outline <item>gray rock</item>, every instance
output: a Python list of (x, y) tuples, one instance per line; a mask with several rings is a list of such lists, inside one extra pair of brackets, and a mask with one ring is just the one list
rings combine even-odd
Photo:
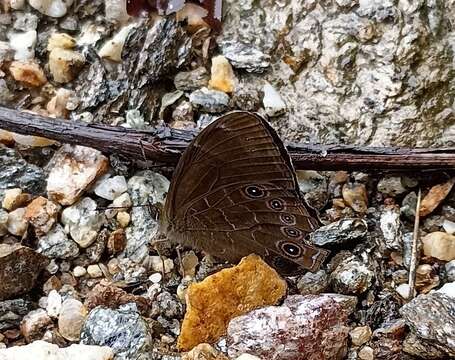
[(215, 90), (211, 90), (207, 88), (202, 88), (191, 93), (189, 97), (190, 102), (194, 105), (201, 107), (202, 110), (210, 113), (214, 113), (221, 112), (227, 109), (229, 102), (229, 96), (223, 92)]
[(93, 309), (88, 315), (81, 331), (81, 344), (107, 346), (113, 350), (118, 360), (142, 359), (150, 359), (148, 354), (152, 347), (152, 335), (146, 321), (142, 318), (138, 312), (135, 304), (130, 303), (122, 306), (115, 310), (100, 306)]
[(373, 280), (374, 274), (365, 264), (355, 257), (350, 257), (341, 262), (331, 274), (331, 287), (337, 292), (343, 294), (360, 294), (366, 291), (371, 285)]
[(16, 188), (20, 188), (25, 192), (36, 194), (42, 194), (46, 186), (46, 176), (43, 170), (35, 165), (29, 164), (24, 160), (16, 150), (0, 145), (0, 172), (2, 175), (0, 178), (0, 189)]
[[(131, 224), (126, 230), (127, 245), (122, 255), (136, 262), (142, 262), (148, 255), (149, 250), (148, 245), (158, 233), (159, 229), (159, 222), (153, 215), (147, 206), (139, 206), (133, 208), (131, 212)], [(169, 181), (162, 175), (149, 171), (143, 171), (130, 178), (128, 182), (128, 191), (134, 204), (141, 205), (149, 205), (159, 204), (164, 205), (165, 198), (169, 185)]]
[(448, 282), (454, 282), (455, 280), (455, 260), (453, 260), (451, 261), (446, 263), (445, 266), (446, 277)]
[(328, 288), (329, 284), (329, 279), (327, 274), (324, 270), (320, 270), (314, 273), (308, 272), (299, 279), (297, 283), (297, 287), (301, 295), (311, 295), (311, 294), (315, 295), (319, 294), (323, 292)]
[(78, 245), (74, 241), (69, 238), (60, 224), (56, 224), (46, 235), (39, 238), (38, 243), (38, 247), (37, 251), (50, 258), (57, 258), (64, 259), (73, 258), (77, 257), (79, 253), (79, 249)]
[(35, 15), (31, 13), (16, 13), (16, 20), (13, 25), (14, 29), (21, 31), (25, 31), (24, 32), (32, 30), (36, 30), (38, 25), (38, 17)]
[(219, 44), (222, 54), (229, 60), (233, 67), (246, 70), (250, 72), (254, 72), (261, 73), (270, 66), (270, 56), (264, 53), (259, 49), (255, 48), (249, 44), (240, 42), (234, 42), (224, 41)]
[(436, 292), (419, 295), (410, 302), (406, 304), (400, 309), (400, 313), (403, 317), (410, 328), (418, 337), (426, 342), (431, 342), (432, 345), (445, 353), (448, 357), (455, 357), (455, 303), (454, 299), (444, 294)]
[(81, 247), (85, 248), (91, 245), (96, 239), (98, 233), (106, 220), (103, 212), (98, 211), (96, 202), (92, 198), (85, 197), (73, 205), (63, 210), (61, 220), (70, 234), (73, 240)]
[(12, 300), (8, 300), (0, 301), (0, 331), (2, 331), (16, 327), (19, 325), (24, 315), (28, 314), (32, 309), (32, 303), (26, 300), (22, 299), (14, 299)]
[(184, 91), (194, 91), (203, 87), (207, 87), (209, 80), (209, 75), (205, 67), (199, 67), (193, 70), (182, 72), (177, 73), (174, 79), (174, 84), (176, 89)]
[(154, 312), (159, 314), (169, 319), (178, 318), (182, 318), (184, 313), (183, 305), (176, 297), (167, 291), (163, 291), (157, 296), (152, 305), (152, 313)]
[(312, 295), (303, 296), (295, 295), (287, 298), (282, 306), (271, 306), (252, 311), (244, 315), (237, 317), (230, 321), (227, 332), (227, 344), (229, 358), (235, 358), (244, 353), (254, 355), (262, 359), (302, 360), (335, 359), (343, 358), (347, 351), (347, 340), (349, 329), (346, 325), (348, 313), (338, 303), (328, 296), (322, 295), (318, 296)]
[(377, 186), (378, 191), (386, 195), (391, 196), (396, 196), (404, 193), (408, 190), (403, 186), (401, 177), (397, 176), (386, 176), (380, 180)]
[(319, 246), (350, 245), (354, 245), (365, 239), (368, 231), (368, 225), (363, 219), (348, 218), (347, 219), (343, 219), (325, 226), (321, 227), (311, 234), (311, 242)]
[(414, 219), (416, 206), (417, 202), (417, 194), (414, 192), (410, 192), (403, 198), (402, 205), (400, 209), (400, 211), (406, 218), (410, 219)]

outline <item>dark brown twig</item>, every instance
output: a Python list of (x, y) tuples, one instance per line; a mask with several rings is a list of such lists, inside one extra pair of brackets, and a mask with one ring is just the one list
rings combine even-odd
[[(95, 148), (106, 153), (118, 154), (134, 160), (146, 158), (153, 162), (172, 165), (176, 164), (181, 154), (197, 132), (179, 130), (163, 127), (154, 129), (150, 131), (141, 131), (109, 126), (89, 124), (79, 122), (50, 118), (0, 107), (0, 128), (22, 134), (40, 136), (66, 143), (82, 145)], [(342, 145), (332, 145), (286, 144), (296, 169), (335, 170), (366, 170), (377, 169), (400, 170), (455, 169), (455, 148), (434, 149), (424, 148), (410, 149), (412, 148), (369, 147)]]

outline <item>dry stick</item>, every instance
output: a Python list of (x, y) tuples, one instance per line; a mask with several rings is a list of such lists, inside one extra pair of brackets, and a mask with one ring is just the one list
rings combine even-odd
[[(110, 126), (90, 124), (81, 122), (50, 118), (6, 108), (0, 106), (0, 128), (22, 134), (40, 136), (66, 143), (88, 146), (110, 154), (122, 155), (133, 160), (143, 159), (144, 155), (150, 161), (164, 164), (175, 165), (184, 150), (197, 133), (193, 131), (180, 130), (163, 127), (154, 129), (150, 131), (141, 131)], [(379, 169), (396, 170), (410, 170), (443, 169), (455, 168), (455, 148), (442, 149), (375, 147), (369, 147), (342, 145), (331, 145), (287, 144), (287, 148), (290, 154), (296, 169), (333, 170), (375, 170)]]
[(419, 237), (418, 234), (419, 230), (420, 214), (421, 193), (421, 189), (419, 188), (415, 213), (415, 218), (413, 234), (413, 241), (412, 246), (410, 266), (409, 275), (409, 300), (413, 300), (415, 293), (416, 271), (418, 260)]

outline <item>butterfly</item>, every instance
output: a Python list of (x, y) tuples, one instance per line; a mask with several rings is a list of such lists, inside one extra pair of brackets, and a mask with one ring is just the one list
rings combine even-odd
[(176, 168), (171, 182), (164, 209), (162, 228), (169, 239), (182, 245), (196, 248), (221, 259), (234, 263), (253, 252), (258, 255), (283, 275), (292, 275), (300, 273), (304, 270), (317, 271), (330, 252), (313, 246), (305, 238), (318, 227), (318, 221), (310, 215), (300, 192), (291, 159), (278, 135), (265, 119), (255, 113), (236, 111), (222, 116), (203, 129), (193, 140), (183, 154)]

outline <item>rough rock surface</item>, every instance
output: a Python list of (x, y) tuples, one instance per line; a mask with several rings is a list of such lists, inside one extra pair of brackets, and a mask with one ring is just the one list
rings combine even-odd
[(430, 342), (432, 346), (437, 348), (448, 356), (455, 357), (455, 319), (453, 315), (455, 312), (455, 302), (453, 298), (445, 294), (433, 292), (432, 293), (418, 296), (410, 302), (406, 304), (401, 308), (400, 312), (407, 324), (412, 330), (414, 334), (425, 342)]
[(251, 1), (228, 0), (225, 4), (225, 15), (223, 21), (223, 32), (218, 40), (221, 51), (234, 67), (255, 71), (267, 71), (261, 75), (245, 75), (243, 81), (261, 83), (266, 80), (278, 89), (288, 108), (288, 112), (272, 121), (281, 135), (288, 140), (310, 142), (382, 145), (433, 146), (453, 144), (454, 138), (452, 102), (454, 97), (452, 90), (454, 78), (452, 70), (453, 28), (450, 24), (454, 10), (452, 2), (368, 1), (267, 1), (257, 4)]
[(150, 329), (146, 322), (139, 314), (134, 304), (121, 305), (118, 310), (114, 310), (100, 306), (92, 310), (87, 317), (81, 332), (81, 344), (107, 346), (111, 348), (115, 354), (117, 360), (121, 360), (138, 359), (147, 358), (149, 352), (152, 344), (152, 337)]
[(186, 297), (187, 311), (182, 324), (181, 333), (178, 340), (178, 347), (183, 350), (188, 350), (203, 342), (213, 342), (226, 332), (227, 325), (231, 319), (258, 307), (274, 304), (284, 296), (286, 291), (286, 284), (273, 269), (268, 266), (262, 259), (255, 255), (250, 255), (242, 260), (239, 265), (232, 268), (226, 269), (208, 277), (201, 282), (190, 285)]
[(47, 265), (49, 261), (46, 257), (38, 253), (27, 247), (16, 244), (14, 245), (0, 244), (0, 301), (11, 298), (29, 291), (33, 288), (39, 274)]
[(282, 306), (272, 306), (259, 309), (235, 318), (229, 323), (227, 337), (228, 355), (233, 358), (244, 353), (255, 355), (262, 359), (298, 360), (343, 359), (346, 352), (349, 329), (346, 324), (349, 313), (340, 305), (330, 297), (323, 295), (318, 296), (312, 295), (303, 296), (296, 295), (287, 297)]

